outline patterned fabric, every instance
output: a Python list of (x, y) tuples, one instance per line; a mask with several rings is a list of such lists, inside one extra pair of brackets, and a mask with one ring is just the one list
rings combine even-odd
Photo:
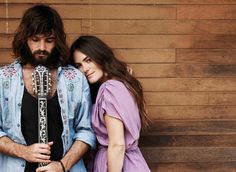
[(12, 77), (12, 78), (16, 77), (17, 73), (17, 71), (15, 67), (15, 65), (8, 65), (10, 66), (6, 66), (2, 67), (2, 75), (5, 79), (8, 78)]
[[(58, 81), (57, 90), (61, 111), (61, 116), (63, 124), (62, 140), (63, 144), (64, 154), (67, 152), (75, 140), (80, 140), (88, 144), (93, 148), (95, 145), (95, 136), (91, 127), (91, 101), (89, 87), (86, 78), (77, 70), (71, 66), (58, 68), (57, 81)], [(22, 69), (20, 64), (16, 62), (12, 64), (0, 68), (0, 137), (7, 136), (14, 141), (21, 144), (26, 144), (21, 131), (21, 105), (24, 89), (24, 84), (22, 74)], [(4, 154), (0, 154), (0, 171), (9, 172), (24, 172), (25, 164), (25, 160), (8, 156)], [(81, 160), (73, 166), (70, 172), (86, 172), (83, 161)]]
[(73, 80), (77, 75), (76, 69), (71, 69), (73, 70), (69, 69), (65, 69), (63, 72), (65, 76), (66, 79)]

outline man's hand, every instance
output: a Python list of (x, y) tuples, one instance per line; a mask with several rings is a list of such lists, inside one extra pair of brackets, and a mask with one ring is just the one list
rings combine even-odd
[(61, 162), (56, 161), (52, 161), (51, 163), (46, 166), (37, 168), (36, 171), (37, 172), (63, 172), (63, 169), (60, 163)]
[(25, 152), (23, 156), (24, 159), (29, 162), (40, 163), (50, 163), (51, 146), (53, 145), (53, 142), (49, 142), (48, 144), (38, 143), (33, 144), (25, 147)]

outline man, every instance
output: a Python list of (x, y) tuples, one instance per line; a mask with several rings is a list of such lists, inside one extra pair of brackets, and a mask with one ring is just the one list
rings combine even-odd
[[(31, 172), (35, 171), (40, 172), (60, 172), (64, 171), (77, 172), (81, 172), (86, 171), (83, 162), (81, 158), (87, 150), (95, 145), (95, 137), (91, 127), (90, 115), (91, 105), (89, 87), (85, 77), (77, 70), (71, 66), (67, 66), (68, 48), (66, 44), (66, 36), (63, 28), (63, 24), (59, 15), (55, 10), (48, 6), (42, 5), (38, 5), (29, 9), (25, 12), (21, 22), (14, 36), (13, 44), (13, 51), (17, 60), (13, 63), (0, 69), (0, 171), (9, 172)], [(47, 67), (51, 74), (52, 86), (48, 96), (47, 104), (48, 126), (48, 143), (38, 143), (38, 101), (33, 89), (32, 73), (39, 64)], [(42, 167), (38, 167), (39, 162), (47, 164)]]

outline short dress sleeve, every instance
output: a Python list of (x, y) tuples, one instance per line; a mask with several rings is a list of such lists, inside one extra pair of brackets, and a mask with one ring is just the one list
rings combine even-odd
[(140, 127), (140, 120), (137, 105), (132, 95), (123, 83), (119, 81), (115, 81), (113, 80), (111, 81), (106, 83), (102, 97), (101, 105), (101, 109), (102, 111), (100, 114), (100, 118), (104, 118), (104, 114), (106, 114), (117, 119), (121, 120), (126, 127), (126, 129), (133, 130), (139, 131)]
[(122, 121), (123, 111), (122, 107), (119, 102), (123, 100), (121, 99), (124, 99), (124, 95), (122, 95), (118, 94), (122, 92), (122, 90), (119, 86), (110, 84), (107, 84), (105, 89), (103, 93), (102, 102), (101, 101), (102, 114), (106, 114), (105, 113), (110, 116), (116, 118)]

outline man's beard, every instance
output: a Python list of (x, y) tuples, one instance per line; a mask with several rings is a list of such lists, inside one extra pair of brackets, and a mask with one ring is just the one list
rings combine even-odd
[[(45, 50), (44, 51), (40, 50), (37, 50), (32, 53), (28, 46), (26, 45), (22, 53), (23, 57), (25, 61), (22, 63), (26, 64), (28, 63), (35, 67), (39, 65), (42, 65), (48, 68), (57, 68), (60, 64), (60, 54), (57, 50), (56, 48), (53, 48), (51, 53)], [(47, 56), (48, 57), (40, 58), (36, 58), (36, 55), (40, 55), (39, 54)]]

